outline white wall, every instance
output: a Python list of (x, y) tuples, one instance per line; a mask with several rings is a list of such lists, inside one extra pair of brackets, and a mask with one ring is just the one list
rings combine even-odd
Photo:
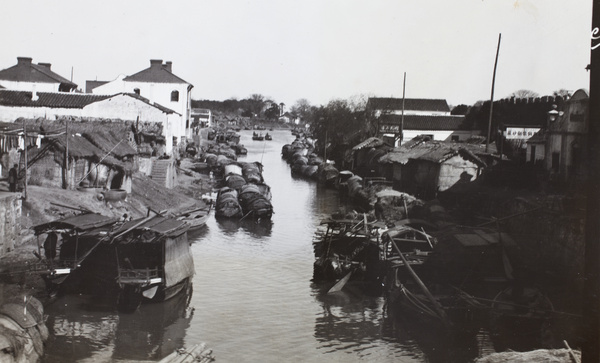
[(173, 138), (172, 125), (180, 123), (180, 115), (165, 113), (159, 109), (132, 97), (124, 95), (118, 95), (108, 99), (90, 104), (81, 109), (75, 108), (24, 107), (16, 107), (0, 106), (0, 121), (8, 122), (12, 122), (20, 117), (31, 119), (40, 118), (55, 119), (68, 116), (79, 118), (83, 117), (94, 118), (117, 119), (125, 121), (136, 121), (139, 115), (140, 122), (146, 122), (161, 123), (163, 126), (163, 133), (165, 137), (165, 153), (171, 154), (173, 147), (172, 136)]
[(28, 91), (32, 92), (34, 90), (37, 92), (58, 92), (60, 83), (40, 83), (28, 82), (10, 81), (0, 80), (0, 85), (4, 87), (9, 90)]
[[(93, 94), (111, 95), (118, 93), (133, 93), (136, 88), (140, 90), (139, 95), (147, 99), (152, 102), (157, 103), (178, 113), (177, 120), (173, 119), (171, 126), (171, 134), (181, 140), (181, 137), (188, 136), (192, 136), (186, 134), (186, 120), (189, 119), (189, 111), (191, 107), (191, 92), (188, 91), (188, 84), (183, 83), (179, 84), (140, 82), (123, 82), (124, 76), (120, 76), (116, 80), (97, 87), (92, 90)], [(179, 91), (179, 101), (171, 101), (171, 91)]]
[[(409, 110), (405, 110), (403, 115), (418, 115), (429, 116), (427, 115), (436, 116), (449, 116), (451, 112), (447, 111), (425, 111)], [(402, 115), (402, 110), (388, 110), (387, 112), (386, 110), (386, 115)], [(382, 114), (382, 110), (376, 110), (374, 114), (374, 118), (379, 118)]]
[(35, 107), (13, 107), (0, 105), (0, 121), (9, 122), (14, 122), (17, 118), (22, 117), (27, 119), (32, 118), (38, 118), (40, 117), (50, 119), (54, 119), (67, 116), (81, 117), (81, 109), (63, 108)]

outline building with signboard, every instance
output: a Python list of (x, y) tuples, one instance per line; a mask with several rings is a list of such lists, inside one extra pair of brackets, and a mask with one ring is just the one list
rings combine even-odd
[(452, 115), (446, 100), (440, 99), (413, 99), (391, 98), (369, 98), (366, 108), (367, 121), (377, 126), (377, 135), (392, 145), (399, 145), (417, 136), (424, 135), (433, 140), (446, 141), (463, 141), (470, 138), (474, 134), (466, 124), (464, 115)]

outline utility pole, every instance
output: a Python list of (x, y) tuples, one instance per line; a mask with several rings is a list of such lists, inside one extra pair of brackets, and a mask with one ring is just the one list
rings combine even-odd
[(23, 199), (27, 201), (27, 167), (28, 169), (27, 161), (28, 157), (27, 150), (27, 134), (25, 121), (23, 121), (23, 132), (24, 144), (23, 142), (24, 148), (24, 180)]
[(491, 130), (492, 122), (493, 104), (494, 100), (494, 92), (496, 72), (498, 60), (501, 38), (501, 32), (499, 35), (496, 55), (495, 60), (493, 75), (491, 91), (490, 108), (487, 135), (486, 141), (485, 152), (488, 153), (489, 147)]
[(68, 189), (69, 184), (68, 181), (68, 167), (69, 147), (69, 136), (68, 125), (68, 121), (67, 119), (65, 129), (66, 143), (65, 147), (64, 164), (65, 170), (64, 174), (64, 178), (63, 189)]

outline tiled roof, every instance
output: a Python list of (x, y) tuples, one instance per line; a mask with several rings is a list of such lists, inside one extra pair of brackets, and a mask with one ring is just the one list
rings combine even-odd
[[(414, 111), (426, 111), (447, 112), (451, 112), (446, 100), (442, 99), (418, 99), (406, 98), (404, 101), (404, 109)], [(403, 98), (369, 98), (367, 105), (367, 108), (375, 110), (402, 110), (403, 106)]]
[[(438, 115), (440, 116), (432, 115), (404, 115), (403, 130), (436, 131), (444, 131), (442, 130), (450, 131), (466, 129), (465, 124), (465, 116), (461, 115)], [(389, 124), (400, 125), (402, 119), (402, 115), (382, 115), (380, 118), (380, 124)]]
[(20, 57), (17, 65), (8, 68), (0, 71), (0, 80), (25, 82), (40, 83), (60, 83), (65, 84), (74, 89), (78, 85), (52, 71), (49, 66), (31, 63), (31, 58), (22, 58)]
[(110, 96), (75, 93), (47, 92), (36, 92), (38, 99), (35, 101), (32, 100), (32, 92), (26, 91), (0, 90), (0, 105), (4, 106), (25, 107), (42, 107), (65, 108), (82, 108), (88, 104), (109, 98)]
[(27, 107), (40, 107), (63, 108), (77, 108), (81, 109), (92, 103), (105, 100), (120, 95), (128, 96), (139, 100), (147, 104), (157, 108), (168, 115), (176, 112), (159, 104), (150, 102), (149, 100), (134, 93), (127, 93), (112, 95), (99, 95), (84, 93), (73, 93), (37, 92), (38, 99), (35, 101), (32, 100), (32, 92), (24, 91), (0, 90), (0, 106)]
[(123, 81), (134, 82), (168, 83), (189, 84), (189, 83), (179, 77), (175, 75), (164, 65), (162, 65), (162, 60), (152, 60), (150, 67), (139, 72), (124, 78)]
[(154, 102), (151, 102), (150, 100), (135, 93), (123, 93), (123, 94), (137, 99), (141, 101), (157, 108), (163, 112), (169, 114), (176, 113), (178, 113), (173, 110)]

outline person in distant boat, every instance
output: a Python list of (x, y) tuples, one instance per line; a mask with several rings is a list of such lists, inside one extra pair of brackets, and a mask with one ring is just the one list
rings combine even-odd
[(380, 197), (378, 197), (376, 202), (374, 206), (375, 212), (375, 216), (377, 220), (382, 220), (384, 217), (384, 210), (382, 202)]
[(58, 237), (56, 233), (54, 232), (50, 232), (47, 237), (43, 245), (46, 259), (51, 262), (53, 261), (53, 260), (56, 256), (56, 249)]
[(18, 176), (17, 178), (18, 174), (17, 170), (18, 164), (14, 164), (12, 168), (9, 171), (8, 175), (9, 191), (12, 192), (16, 192), (16, 187)]

